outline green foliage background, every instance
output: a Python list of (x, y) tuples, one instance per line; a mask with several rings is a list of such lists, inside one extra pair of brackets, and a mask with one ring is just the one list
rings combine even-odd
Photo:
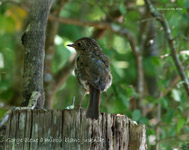
[[(155, 21), (156, 35), (156, 45), (157, 55), (150, 57), (144, 57), (143, 62), (144, 70), (146, 74), (157, 78), (157, 89), (160, 93), (164, 93), (170, 86), (171, 90), (166, 95), (160, 98), (159, 96), (152, 96), (149, 92), (145, 81), (145, 91), (142, 103), (143, 108), (141, 110), (137, 109), (132, 111), (130, 109), (130, 100), (139, 96), (136, 90), (136, 70), (134, 56), (127, 39), (110, 31), (106, 31), (102, 38), (98, 42), (104, 52), (108, 56), (111, 61), (111, 69), (113, 77), (113, 83), (111, 87), (107, 92), (102, 94), (101, 111), (110, 113), (123, 114), (138, 122), (146, 125), (148, 145), (148, 149), (155, 149), (156, 141), (156, 130), (159, 125), (160, 129), (160, 140), (158, 141), (161, 150), (177, 148), (178, 149), (189, 149), (189, 99), (184, 89), (181, 79), (172, 88), (170, 83), (179, 75), (171, 57), (161, 58), (160, 56), (171, 53), (166, 42), (166, 38), (160, 24)], [(27, 12), (22, 6), (9, 3), (4, 5), (0, 5), (0, 108), (0, 117), (12, 106), (19, 106), (21, 102), (22, 79), (23, 65), (23, 47), (21, 43), (21, 37), (24, 30), (25, 21), (27, 17)], [(87, 0), (85, 1), (79, 0), (67, 2), (64, 8), (60, 13), (60, 17), (69, 18), (73, 18), (85, 21), (100, 21), (104, 17), (114, 8), (119, 9), (123, 16), (123, 22), (118, 24), (130, 30), (137, 40), (143, 31), (140, 30), (142, 14), (145, 8), (143, 0), (131, 1), (127, 1), (131, 6), (125, 6), (124, 0)], [(187, 76), (189, 79), (189, 5), (189, 1), (185, 0), (154, 1), (154, 6), (160, 10), (165, 16), (172, 30), (172, 34), (174, 38), (176, 48)], [(59, 24), (59, 29), (54, 41), (56, 48), (53, 58), (52, 67), (53, 74), (55, 74), (64, 67), (66, 63), (75, 52), (71, 49), (67, 49), (66, 45), (82, 37), (91, 36), (94, 28), (86, 26), (80, 27), (75, 25)], [(82, 90), (80, 89), (73, 73), (56, 93), (53, 104), (53, 109), (63, 109), (70, 104), (74, 95), (77, 102), (82, 96)], [(157, 125), (158, 104), (161, 104), (161, 122)], [(87, 96), (82, 106), (86, 109), (89, 97)], [(161, 10), (164, 8), (180, 8), (177, 10)], [(141, 41), (138, 41), (139, 48), (144, 52)], [(16, 1), (20, 4), (24, 1)], [(180, 54), (181, 51), (185, 51), (185, 53)], [(143, 37), (147, 36), (143, 32)]]

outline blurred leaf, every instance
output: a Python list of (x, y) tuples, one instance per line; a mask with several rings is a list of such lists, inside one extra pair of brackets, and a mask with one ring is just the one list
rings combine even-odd
[(2, 91), (6, 91), (8, 88), (9, 87), (11, 86), (10, 82), (7, 81), (9, 80), (4, 79), (0, 81), (0, 90)]
[(142, 117), (140, 120), (141, 125), (142, 124), (149, 125), (149, 119), (145, 117)]
[(127, 97), (129, 97), (133, 96), (133, 88), (129, 87), (126, 87), (126, 91)]
[(153, 64), (157, 66), (159, 66), (161, 64), (160, 59), (158, 56), (153, 56), (152, 59), (152, 64)]
[(125, 97), (127, 96), (120, 93), (120, 100), (121, 98), (123, 105), (124, 103), (125, 108), (129, 108), (129, 101), (127, 97)]
[(156, 57), (152, 57), (155, 59), (149, 58), (145, 58), (144, 62), (143, 60), (144, 66), (144, 70), (146, 75), (150, 76), (154, 76), (156, 73), (156, 66), (153, 64), (158, 62), (157, 61)]
[(122, 2), (120, 5), (120, 9), (119, 7), (121, 13), (123, 14), (121, 15), (125, 15), (126, 14), (126, 10), (124, 4)]
[(137, 109), (133, 111), (132, 115), (132, 119), (136, 121), (140, 121), (139, 120), (141, 117), (141, 111)]
[(189, 1), (185, 0), (185, 6), (184, 4), (185, 8), (189, 8)]
[(137, 0), (136, 3), (138, 5), (144, 5), (144, 0)]
[(171, 123), (173, 118), (174, 114), (175, 111), (171, 108), (170, 108), (166, 111), (168, 111), (165, 115), (164, 117), (163, 115), (163, 121), (169, 124)]
[(185, 128), (186, 133), (188, 133), (189, 135), (189, 126)]
[(77, 39), (81, 38), (81, 32), (84, 30), (76, 26), (63, 24), (64, 25), (60, 25), (59, 27), (59, 31), (58, 31), (60, 36), (66, 37), (67, 38), (73, 41), (77, 40)]
[(0, 99), (4, 102), (8, 103), (11, 98), (13, 97), (14, 93), (14, 91), (10, 89), (7, 90), (0, 93)]
[(15, 29), (18, 31), (22, 28), (25, 17), (26, 19), (27, 13), (23, 8), (15, 6), (10, 6), (12, 7), (8, 7), (10, 8), (6, 11), (6, 15), (10, 17), (14, 20), (15, 24)]
[(172, 96), (175, 101), (180, 102), (181, 100), (180, 95), (180, 91), (179, 91), (175, 89), (173, 89), (171, 93), (172, 93)]
[(0, 30), (0, 34), (5, 34), (3, 33), (7, 32), (11, 33), (15, 31), (15, 24), (14, 20), (10, 17), (7, 17), (0, 15), (0, 23), (1, 21)]
[(109, 0), (109, 3), (112, 5), (114, 1), (115, 0)]
[(164, 98), (160, 98), (158, 101), (162, 106), (162, 107), (166, 109), (168, 106), (168, 100)]
[(6, 109), (2, 108), (0, 110), (0, 121), (1, 119), (7, 111)]
[(180, 117), (177, 123), (177, 132), (178, 134), (183, 127), (185, 122), (185, 119), (181, 118)]
[(63, 67), (65, 63), (69, 60), (71, 54), (69, 50), (63, 45), (65, 44), (61, 44), (56, 46), (56, 50), (53, 58), (53, 73), (55, 73)]
[(5, 14), (6, 10), (7, 10), (7, 6), (5, 5), (0, 5), (0, 14)]
[(178, 110), (181, 112), (185, 111), (183, 110), (185, 109), (181, 106), (178, 106)]

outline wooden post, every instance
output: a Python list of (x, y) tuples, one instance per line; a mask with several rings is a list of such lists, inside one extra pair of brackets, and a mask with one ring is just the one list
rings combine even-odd
[(109, 150), (147, 150), (146, 141), (146, 131), (144, 125), (138, 125), (128, 118), (126, 116), (117, 114), (117, 115), (101, 113), (98, 120), (93, 120), (85, 118), (85, 110), (54, 110), (50, 111), (38, 110), (17, 110), (12, 112), (8, 121), (7, 124), (0, 129), (0, 149), (3, 150), (29, 150), (27, 149), (34, 150), (42, 149), (49, 150), (100, 150), (104, 149)]

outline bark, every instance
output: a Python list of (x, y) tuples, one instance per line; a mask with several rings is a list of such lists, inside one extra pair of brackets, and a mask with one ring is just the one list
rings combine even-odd
[(28, 23), (26, 30), (22, 37), (22, 44), (23, 42), (25, 52), (24, 53), (24, 62), (23, 83), (23, 90), (22, 94), (23, 98), (22, 102), (22, 106), (27, 106), (30, 97), (32, 92), (36, 91), (40, 92), (42, 96), (41, 97), (38, 102), (37, 107), (38, 108), (42, 108), (44, 104), (44, 99), (43, 78), (44, 62), (45, 50), (45, 40), (46, 24), (49, 12), (52, 2), (52, 0), (35, 0), (31, 9), (29, 14)]
[(113, 115), (101, 113), (98, 120), (85, 119), (86, 114), (85, 110), (56, 110), (52, 111), (34, 110), (21, 110), (12, 112), (6, 126), (2, 127), (0, 131), (1, 139), (0, 148), (8, 150), (11, 149), (19, 150), (36, 149), (57, 149), (74, 150), (78, 149), (85, 150), (99, 150), (103, 149), (112, 150), (146, 150), (147, 148), (146, 144), (145, 125), (138, 125), (124, 115)]

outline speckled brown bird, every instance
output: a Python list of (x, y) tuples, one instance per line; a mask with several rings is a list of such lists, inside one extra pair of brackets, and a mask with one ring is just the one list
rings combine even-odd
[(100, 47), (94, 39), (86, 37), (84, 37), (74, 42), (74, 44), (69, 44), (68, 46), (75, 48), (77, 52), (77, 54), (75, 66), (75, 74), (78, 81), (81, 87), (90, 94), (90, 99), (86, 115), (87, 118), (98, 119), (100, 106), (100, 94), (105, 91), (111, 86), (112, 80), (112, 76), (110, 72), (110, 63), (108, 57), (105, 55)]

